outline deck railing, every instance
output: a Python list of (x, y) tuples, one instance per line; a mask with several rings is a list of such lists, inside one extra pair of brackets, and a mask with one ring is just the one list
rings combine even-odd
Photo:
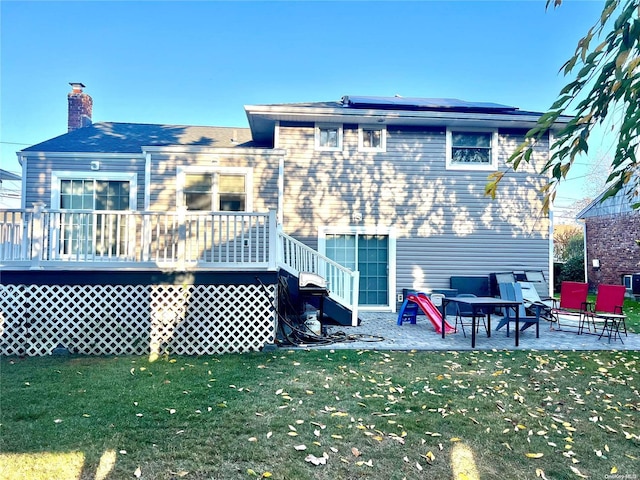
[(352, 314), (352, 325), (356, 327), (358, 320), (358, 309), (359, 273), (351, 270), (326, 257), (299, 241), (279, 231), (278, 236), (278, 256), (279, 266), (297, 276), (300, 272), (309, 272), (317, 274), (326, 279), (328, 283), (330, 297), (351, 310)]
[(41, 204), (29, 209), (12, 209), (0, 210), (0, 269), (53, 269), (60, 268), (83, 269), (140, 269), (157, 268), (178, 270), (217, 269), (262, 269), (275, 270), (279, 267), (297, 275), (301, 272), (315, 273), (327, 279), (331, 297), (352, 311), (352, 324), (357, 325), (359, 275), (282, 232), (277, 227), (275, 212), (261, 213), (227, 212), (191, 212), (184, 210), (169, 212), (141, 211), (110, 211), (46, 209)]
[(74, 268), (147, 268), (151, 267), (179, 269), (212, 268), (246, 268), (277, 269), (276, 218), (275, 213), (213, 212), (189, 212), (185, 210), (171, 212), (131, 211), (57, 210), (36, 207), (22, 210), (12, 209), (0, 211), (0, 263), (3, 267), (32, 268), (53, 268), (62, 266)]

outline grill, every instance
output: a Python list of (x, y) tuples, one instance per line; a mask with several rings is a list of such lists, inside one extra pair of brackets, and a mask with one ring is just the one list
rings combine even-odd
[(299, 277), (299, 288), (300, 292), (324, 292), (325, 295), (329, 293), (327, 281), (319, 275), (313, 273), (307, 272), (300, 272)]
[(328, 296), (329, 291), (326, 279), (316, 274), (309, 272), (300, 272), (298, 283), (299, 294), (301, 298), (308, 297), (319, 297), (318, 319), (322, 324), (323, 316), (323, 309), (324, 297)]

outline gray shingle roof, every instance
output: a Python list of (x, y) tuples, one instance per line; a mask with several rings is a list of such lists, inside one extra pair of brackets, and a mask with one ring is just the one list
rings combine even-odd
[(84, 152), (113, 153), (141, 153), (143, 146), (191, 146), (214, 147), (264, 147), (252, 141), (251, 132), (246, 128), (168, 125), (100, 122), (59, 136), (22, 150), (24, 152)]

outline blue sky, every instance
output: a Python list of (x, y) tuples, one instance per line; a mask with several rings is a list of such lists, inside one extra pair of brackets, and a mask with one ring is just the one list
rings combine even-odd
[[(1, 28), (0, 125), (0, 168), (20, 173), (15, 151), (66, 132), (68, 82), (83, 82), (94, 101), (93, 121), (234, 126), (248, 126), (242, 105), (337, 100), (344, 95), (448, 97), (505, 104), (536, 112), (548, 109), (567, 80), (557, 71), (573, 52), (577, 41), (599, 17), (603, 1), (565, 0), (559, 9), (545, 11), (545, 0), (517, 1), (305, 2), (301, 1), (257, 2), (180, 1), (42, 2), (0, 1)], [(559, 205), (582, 198), (587, 190), (581, 177), (568, 183), (560, 190)], [(572, 176), (582, 177), (593, 159), (582, 159)], [(594, 158), (607, 150), (607, 138), (602, 145), (591, 145)]]

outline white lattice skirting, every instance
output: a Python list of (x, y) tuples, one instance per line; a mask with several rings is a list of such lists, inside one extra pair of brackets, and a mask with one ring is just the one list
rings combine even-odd
[(275, 285), (260, 286), (251, 285), (17, 285), (0, 285), (0, 355), (48, 355), (60, 344), (73, 353), (98, 355), (123, 354), (146, 355), (150, 353), (192, 355), (255, 351), (275, 341)]

